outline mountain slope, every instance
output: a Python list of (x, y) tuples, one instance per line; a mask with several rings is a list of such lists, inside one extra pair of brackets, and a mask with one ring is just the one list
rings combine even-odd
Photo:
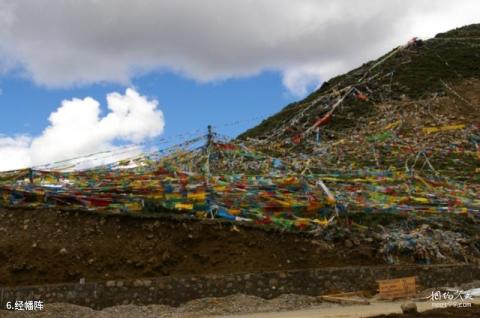
[(397, 48), (376, 60), (367, 63), (345, 74), (333, 78), (326, 82), (316, 91), (303, 100), (289, 105), (277, 114), (267, 119), (257, 126), (240, 135), (240, 139), (254, 138), (259, 139), (272, 138), (274, 135), (276, 140), (288, 138), (303, 132), (313, 125), (323, 115), (327, 113), (338, 100), (342, 93), (342, 89), (349, 88), (353, 89), (345, 98), (339, 108), (332, 116), (332, 120), (328, 125), (328, 129), (336, 131), (354, 127), (359, 124), (359, 119), (367, 115), (376, 115), (381, 116), (383, 114), (372, 114), (375, 104), (393, 101), (426, 99), (435, 96), (441, 96), (448, 93), (448, 86), (458, 84), (465, 80), (476, 78), (480, 78), (480, 24), (474, 24), (439, 34), (433, 38), (425, 41), (417, 41)]

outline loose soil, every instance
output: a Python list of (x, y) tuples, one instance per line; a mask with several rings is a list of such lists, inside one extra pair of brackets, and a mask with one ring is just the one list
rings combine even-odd
[[(434, 235), (441, 241), (437, 247), (444, 257), (431, 259), (431, 263), (476, 263), (479, 259), (478, 219), (465, 216), (447, 215), (430, 215), (426, 218), (420, 215), (366, 214), (359, 213), (337, 219), (333, 225), (314, 233), (282, 231), (278, 228), (265, 225), (235, 224), (217, 219), (199, 221), (177, 215), (159, 213), (147, 216), (113, 215), (77, 211), (8, 209), (0, 209), (0, 285), (9, 286), (36, 285), (56, 283), (77, 282), (83, 277), (88, 281), (97, 281), (178, 275), (220, 274), (330, 267), (372, 265), (385, 265), (389, 259), (385, 257), (385, 233), (390, 233), (414, 230), (427, 226), (430, 230), (424, 231), (424, 235)], [(414, 251), (397, 250), (395, 256), (396, 264), (416, 264), (419, 260)], [(455, 240), (455, 250), (451, 251), (450, 240)], [(438, 238), (438, 232), (445, 236)], [(404, 244), (395, 240), (394, 244)], [(457, 232), (463, 239), (457, 238)]]
[(445, 318), (449, 317), (456, 318), (476, 318), (480, 317), (480, 306), (473, 306), (469, 308), (458, 308), (452, 307), (444, 309), (435, 309), (415, 314), (396, 314), (382, 315), (371, 317), (369, 318)]
[(289, 233), (270, 228), (248, 227), (215, 221), (203, 222), (199, 221), (133, 217), (125, 215), (101, 215), (83, 212), (70, 212), (51, 210), (0, 210), (0, 285), (14, 286), (69, 282), (78, 282), (81, 277), (89, 281), (191, 274), (250, 272), (333, 266), (362, 265), (377, 265), (385, 262), (380, 256), (372, 253), (373, 247), (366, 244), (357, 247), (350, 242), (327, 243), (304, 233)]
[[(322, 302), (315, 297), (292, 295), (283, 295), (277, 298), (270, 300), (240, 294), (221, 298), (205, 298), (191, 301), (178, 307), (159, 305), (140, 306), (132, 305), (124, 305), (107, 308), (97, 311), (90, 308), (63, 303), (47, 304), (43, 311), (27, 312), (0, 311), (0, 317), (11, 318), (21, 317), (30, 318), (76, 317), (81, 318), (128, 318), (132, 317), (141, 318), (202, 318), (206, 317), (219, 318), (288, 318), (292, 317), (301, 318), (358, 318), (362, 317), (379, 318), (410, 318), (417, 317), (424, 318), (443, 317), (468, 318), (479, 317), (480, 309), (477, 299), (471, 308), (452, 308), (431, 310), (429, 301), (417, 303), (420, 313), (412, 315), (399, 315), (401, 302), (375, 302), (368, 306), (350, 305), (352, 306), (334, 304)], [(391, 313), (376, 316), (380, 313)]]

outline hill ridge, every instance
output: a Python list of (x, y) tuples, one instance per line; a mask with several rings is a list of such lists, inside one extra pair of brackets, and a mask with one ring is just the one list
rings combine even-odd
[[(273, 131), (282, 127), (290, 120), (302, 112), (307, 114), (299, 121), (294, 121), (296, 130), (276, 137), (287, 138), (298, 133), (299, 128), (304, 130), (335, 106), (336, 100), (325, 100), (326, 96), (344, 88), (351, 86), (355, 88), (355, 94), (348, 96), (342, 106), (344, 113), (353, 112), (359, 117), (372, 110), (371, 105), (389, 100), (398, 101), (406, 99), (421, 99), (433, 96), (441, 96), (446, 94), (444, 83), (457, 83), (464, 79), (480, 78), (480, 24), (474, 24), (438, 34), (433, 38), (424, 41), (416, 39), (405, 45), (397, 47), (379, 58), (368, 62), (344, 74), (332, 78), (324, 82), (320, 88), (302, 100), (288, 105), (278, 113), (265, 120), (261, 124), (246, 131), (237, 138), (242, 139), (252, 138), (261, 139), (271, 136)], [(336, 130), (345, 127), (352, 127), (354, 123), (345, 121), (332, 125), (328, 128)], [(368, 79), (364, 83), (361, 79)]]

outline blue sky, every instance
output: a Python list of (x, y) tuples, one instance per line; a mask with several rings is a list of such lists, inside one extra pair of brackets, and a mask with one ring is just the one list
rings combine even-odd
[[(215, 132), (233, 138), (278, 111), (285, 105), (301, 97), (284, 88), (280, 72), (266, 71), (254, 76), (204, 82), (200, 82), (172, 72), (164, 71), (155, 71), (132, 78), (129, 84), (101, 83), (94, 83), (86, 85), (74, 85), (66, 87), (46, 87), (13, 72), (2, 77), (0, 84), (2, 91), (0, 98), (0, 147), (0, 169), (8, 170), (52, 162), (103, 151), (115, 147), (143, 143), (145, 151), (155, 148), (162, 148), (180, 143), (206, 133), (207, 124), (213, 125)], [(100, 105), (99, 119), (106, 118), (113, 110), (108, 108), (107, 95), (113, 92), (123, 94), (127, 88), (131, 88), (150, 101), (157, 100), (156, 112), (162, 112), (164, 127), (160, 134), (144, 132), (141, 139), (132, 141), (120, 133), (107, 139), (98, 141), (95, 132), (91, 135), (91, 129), (71, 127), (70, 131), (58, 129), (59, 124), (52, 124), (51, 115), (60, 112), (65, 102), (75, 99), (94, 98)], [(74, 106), (80, 110), (86, 106), (80, 103)], [(308, 88), (313, 91), (315, 85)], [(138, 131), (145, 131), (141, 126)], [(164, 143), (165, 138), (169, 143)]]
[(49, 125), (48, 116), (56, 110), (64, 99), (92, 97), (100, 102), (103, 116), (107, 113), (105, 98), (109, 92), (122, 92), (128, 87), (133, 87), (141, 94), (157, 100), (165, 117), (165, 129), (162, 137), (167, 138), (180, 134), (194, 132), (205, 128), (211, 123), (219, 133), (233, 137), (260, 122), (264, 118), (278, 111), (287, 104), (299, 98), (287, 90), (282, 84), (281, 75), (275, 72), (264, 72), (255, 76), (202, 83), (170, 72), (153, 72), (133, 79), (130, 85), (109, 84), (104, 83), (68, 88), (48, 88), (34, 83), (30, 80), (13, 75), (3, 77), (0, 83), (2, 91), (0, 98), (0, 134), (12, 136), (20, 134), (39, 135)]

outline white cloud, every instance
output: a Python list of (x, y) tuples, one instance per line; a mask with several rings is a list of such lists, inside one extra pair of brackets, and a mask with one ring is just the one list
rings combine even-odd
[(0, 69), (21, 65), (25, 73), (37, 83), (49, 86), (65, 86), (103, 81), (128, 83), (130, 78), (143, 71), (170, 70), (200, 81), (207, 81), (256, 74), (264, 70), (276, 70), (285, 75), (284, 83), (295, 92), (304, 93), (305, 86), (327, 79), (330, 75), (345, 71), (383, 53), (415, 36), (426, 37), (451, 28), (480, 21), (480, 2), (476, 0), (363, 0), (230, 0), (166, 0), (162, 1), (148, 0), (89, 0), (75, 1), (53, 0), (32, 1), (24, 0), (0, 0), (0, 53)]
[(31, 138), (28, 136), (19, 136), (15, 137), (1, 136), (0, 134), (0, 171), (12, 170), (23, 167), (27, 167), (31, 165), (31, 160), (29, 150), (29, 146), (31, 142)]
[(302, 65), (289, 69), (284, 72), (283, 80), (282, 81), (284, 86), (293, 94), (297, 96), (303, 96), (307, 94), (309, 89), (316, 88), (325, 80), (336, 75), (337, 70), (344, 68), (341, 62), (336, 62), (332, 61), (331, 63), (324, 65)]
[(50, 124), (40, 135), (34, 138), (26, 136), (14, 137), (0, 137), (0, 170), (7, 170), (21, 168), (26, 166), (43, 164), (115, 148), (112, 143), (117, 140), (132, 143), (139, 143), (146, 139), (160, 135), (164, 128), (164, 119), (162, 111), (158, 109), (158, 102), (154, 100), (149, 100), (132, 89), (127, 89), (124, 95), (117, 93), (107, 94), (107, 106), (110, 112), (101, 118), (101, 111), (99, 102), (92, 98), (65, 100), (57, 110), (50, 115), (49, 120)]

